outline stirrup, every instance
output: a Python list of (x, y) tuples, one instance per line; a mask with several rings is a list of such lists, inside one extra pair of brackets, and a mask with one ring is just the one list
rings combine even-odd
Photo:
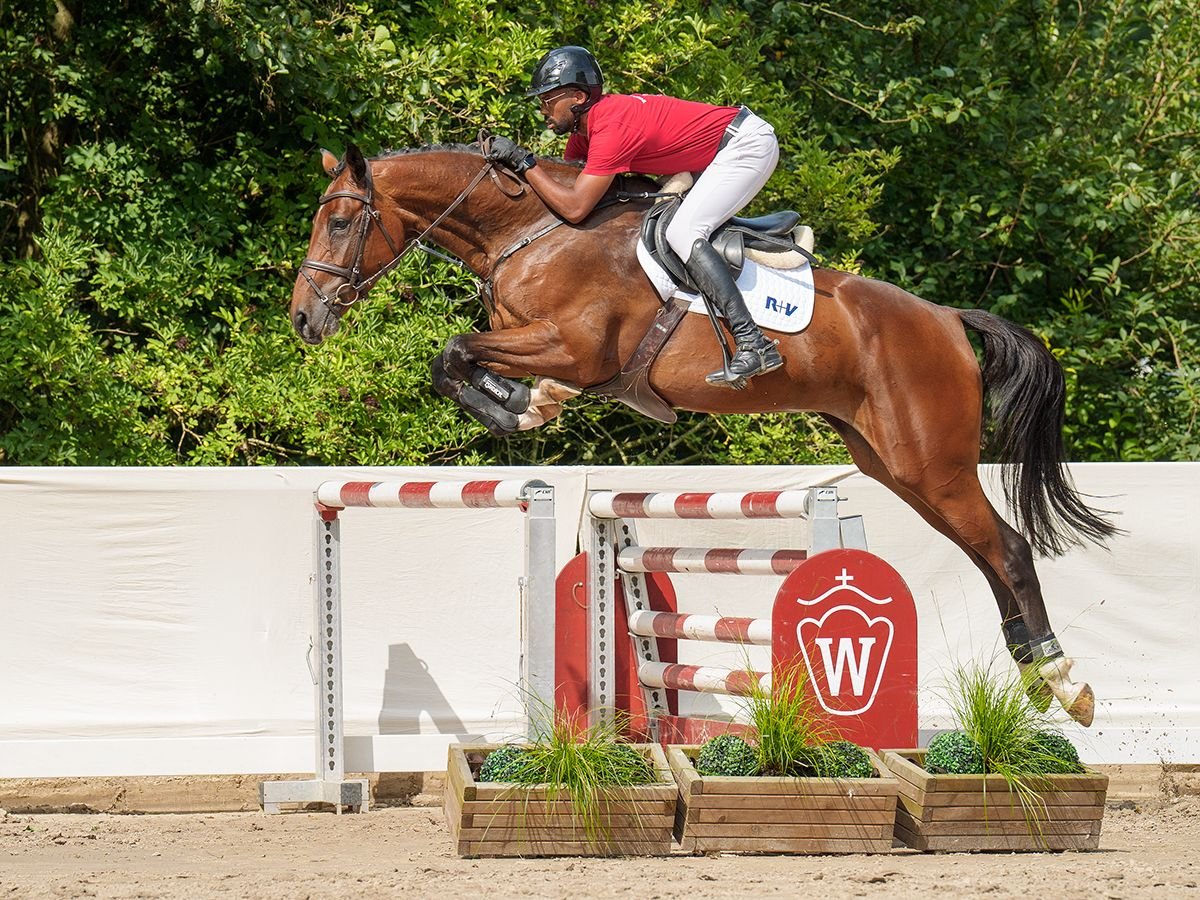
[[(739, 390), (745, 388), (749, 379), (772, 372), (783, 366), (784, 361), (774, 342), (764, 336), (758, 345), (745, 344), (739, 345), (732, 360), (724, 365), (722, 369), (711, 373), (705, 377), (708, 383), (717, 386), (727, 386)], [(752, 356), (757, 365), (744, 373), (732, 372), (732, 366), (737, 360), (739, 354), (746, 354)]]
[(733, 373), (727, 365), (719, 369), (706, 375), (706, 382), (711, 385), (727, 387), (737, 390), (745, 389), (748, 385), (748, 380), (746, 376), (741, 376)]

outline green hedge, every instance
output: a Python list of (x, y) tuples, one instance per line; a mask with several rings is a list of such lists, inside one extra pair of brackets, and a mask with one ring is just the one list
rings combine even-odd
[(324, 178), (316, 150), (353, 140), (369, 151), (472, 138), (484, 126), (549, 153), (562, 152), (522, 93), (530, 65), (548, 46), (572, 41), (595, 47), (613, 90), (654, 91), (754, 107), (776, 125), (784, 156), (757, 207), (792, 206), (817, 228), (820, 251), (831, 263), (897, 282), (935, 302), (988, 307), (1043, 334), (1069, 373), (1068, 437), (1075, 459), (1188, 459), (1198, 455), (1195, 309), (1200, 308), (1195, 142), (1200, 116), (1200, 27), (1182, 3), (1089, 3), (1085, 19), (1069, 4), (924, 3), (922, 18), (879, 12), (876, 4), (741, 3), (315, 2), (117, 2), (102, 10), (81, 0), (28, 1), (0, 6), (4, 152), (0, 173), (0, 461), (17, 464), (797, 463), (843, 461), (846, 452), (815, 416), (683, 417), (670, 429), (600, 400), (581, 400), (545, 429), (499, 442), (428, 389), (428, 361), (451, 335), (483, 326), (471, 279), (442, 262), (415, 259), (381, 285), (331, 342), (305, 349), (291, 332), (284, 312)]

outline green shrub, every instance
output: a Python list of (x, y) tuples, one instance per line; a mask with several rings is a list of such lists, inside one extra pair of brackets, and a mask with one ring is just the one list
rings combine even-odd
[(655, 781), (655, 774), (648, 758), (634, 746), (622, 743), (615, 743), (609, 755), (613, 769), (612, 782), (620, 784), (628, 783), (639, 784), (647, 784)]
[(531, 767), (531, 753), (526, 749), (509, 744), (489, 753), (482, 764), (476, 781), (483, 782), (510, 782), (523, 780), (520, 776)]
[(984, 760), (978, 744), (962, 731), (953, 731), (940, 733), (931, 740), (925, 759), (925, 766), (928, 771), (951, 774), (982, 774), (984, 770)]
[(697, 758), (696, 768), (701, 776), (753, 776), (759, 773), (758, 751), (738, 735), (724, 734), (710, 739), (701, 746)]
[(1084, 772), (1077, 750), (1070, 740), (1061, 734), (1053, 731), (1040, 731), (1035, 734), (1033, 741), (1033, 748), (1030, 753), (1033, 765), (1038, 768), (1045, 774), (1075, 774)]
[(839, 740), (823, 745), (815, 759), (815, 770), (818, 777), (837, 778), (870, 778), (876, 776), (875, 769), (868, 753), (861, 747), (849, 741)]

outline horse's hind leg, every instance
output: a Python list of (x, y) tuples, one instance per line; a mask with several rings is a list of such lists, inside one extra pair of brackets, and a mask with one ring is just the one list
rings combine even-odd
[(962, 540), (956, 531), (918, 497), (899, 484), (892, 476), (877, 453), (855, 429), (834, 417), (826, 415), (825, 419), (841, 436), (860, 471), (882, 484), (902, 499), (930, 525), (960, 548), (980, 570), (989, 584), (1000, 611), (1002, 623), (1018, 621), (1023, 623), (1020, 610), (1012, 591), (973, 547)]
[[(1066, 711), (1083, 724), (1090, 725), (1094, 712), (1094, 697), (1089, 685), (1069, 681), (1072, 661), (1064, 657), (1051, 630), (1028, 542), (998, 515), (984, 493), (977, 477), (978, 451), (978, 419), (967, 415), (954, 419), (959, 424), (938, 434), (936, 459), (907, 459), (902, 448), (930, 446), (929, 435), (897, 435), (894, 430), (898, 424), (922, 421), (911, 407), (903, 413), (876, 416), (874, 421), (888, 421), (892, 427), (885, 440), (871, 440), (850, 425), (833, 421), (862, 471), (889, 487), (935, 528), (964, 550), (988, 581), (998, 605), (1007, 644), (1036, 701), (1042, 700), (1036, 678), (1042, 679)], [(938, 422), (936, 409), (924, 421)]]

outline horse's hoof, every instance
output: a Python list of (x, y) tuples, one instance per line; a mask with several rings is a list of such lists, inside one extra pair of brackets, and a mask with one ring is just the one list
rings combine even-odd
[(1066, 710), (1074, 720), (1084, 727), (1090, 727), (1093, 723), (1095, 708), (1095, 700), (1094, 693), (1089, 684), (1084, 683), (1075, 699)]
[(445, 371), (444, 363), (440, 354), (430, 361), (430, 368), (432, 385), (436, 393), (447, 398), (457, 401), (461, 387), (461, 383), (450, 378)]
[(1083, 682), (1071, 682), (1069, 675), (1074, 662), (1069, 658), (1062, 656), (1042, 662), (1037, 672), (1050, 688), (1064, 710), (1076, 721), (1085, 727), (1090, 726), (1094, 718), (1095, 702), (1094, 693), (1088, 684)]

